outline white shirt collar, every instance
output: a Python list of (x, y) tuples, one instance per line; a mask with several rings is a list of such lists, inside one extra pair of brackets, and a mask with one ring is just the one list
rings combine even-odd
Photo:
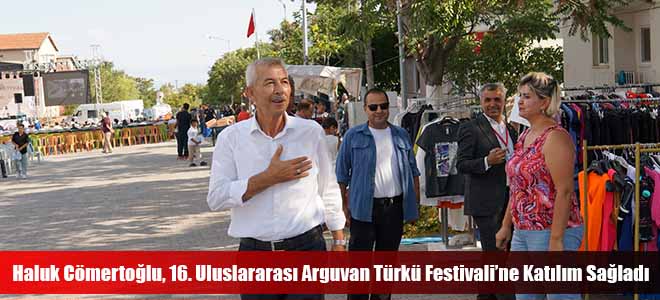
[(503, 124), (504, 124), (504, 122), (503, 120), (498, 123), (497, 121), (489, 117), (488, 115), (484, 114), (484, 115), (487, 119), (491, 125), (492, 126), (499, 126)]
[[(285, 125), (281, 132), (279, 132), (276, 136), (276, 138), (284, 134), (290, 130), (295, 128), (299, 123), (296, 117), (292, 117), (285, 113), (284, 111), (285, 119)], [(250, 129), (249, 131), (251, 135), (255, 132), (260, 132), (266, 136), (265, 132), (262, 131), (260, 126), (257, 120), (257, 117), (255, 113), (255, 116), (249, 119), (251, 123), (250, 124)]]

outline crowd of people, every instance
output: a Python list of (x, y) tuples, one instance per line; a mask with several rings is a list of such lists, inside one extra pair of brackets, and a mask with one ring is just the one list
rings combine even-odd
[[(395, 251), (399, 249), (404, 223), (417, 221), (420, 197), (419, 172), (408, 131), (388, 122), (390, 102), (386, 93), (378, 89), (369, 89), (364, 98), (364, 108), (369, 122), (351, 128), (339, 139), (337, 122), (322, 104), (303, 99), (291, 110), (292, 84), (280, 59), (261, 59), (250, 64), (246, 71), (247, 95), (256, 108), (255, 116), (232, 126), (220, 133), (214, 153), (207, 202), (212, 210), (232, 209), (229, 235), (240, 239), (240, 251), (305, 250), (327, 250), (322, 235), (324, 227), (332, 232), (332, 251)], [(465, 197), (465, 213), (473, 217), (480, 232), (483, 251), (576, 251), (581, 243), (583, 226), (574, 189), (572, 164), (564, 163), (575, 159), (575, 148), (569, 134), (557, 123), (556, 116), (561, 101), (558, 82), (545, 73), (529, 73), (518, 84), (520, 115), (532, 124), (518, 137), (518, 131), (505, 122), (503, 114), (506, 94), (506, 88), (500, 83), (485, 84), (479, 94), (483, 113), (459, 127), (457, 169), (466, 176)], [(389, 299), (390, 295), (348, 295), (349, 299)], [(507, 299), (513, 295), (479, 295), (477, 299)], [(548, 295), (548, 298), (579, 299), (580, 295)], [(518, 299), (540, 299), (546, 295), (517, 295)], [(347, 225), (351, 238), (346, 241), (342, 232)], [(262, 295), (242, 295), (242, 299), (259, 299)], [(324, 295), (303, 295), (307, 299), (322, 299)]]

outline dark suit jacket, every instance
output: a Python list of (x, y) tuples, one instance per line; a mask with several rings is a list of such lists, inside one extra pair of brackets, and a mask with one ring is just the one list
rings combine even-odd
[[(462, 124), (459, 130), (459, 146), (457, 162), (457, 168), (459, 172), (465, 174), (465, 196), (464, 211), (466, 215), (477, 216), (489, 216), (499, 214), (507, 205), (506, 201), (507, 197), (505, 164), (491, 166), (486, 172), (485, 168), (484, 159), (489, 153), (491, 149), (501, 147), (497, 138), (489, 122), (482, 113), (475, 120)], [(517, 138), (517, 134), (513, 128), (507, 124), (510, 137), (515, 145)]]

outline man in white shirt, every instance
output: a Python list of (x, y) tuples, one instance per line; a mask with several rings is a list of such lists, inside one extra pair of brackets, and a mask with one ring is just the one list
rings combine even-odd
[[(364, 109), (368, 118), (368, 122), (354, 127), (347, 131), (342, 141), (337, 160), (336, 172), (344, 200), (345, 213), (350, 220), (350, 238), (349, 251), (398, 251), (405, 222), (413, 222), (418, 219), (419, 187), (419, 172), (408, 133), (402, 128), (388, 122), (390, 104), (386, 93), (379, 89), (369, 89), (365, 95)], [(349, 295), (348, 299), (369, 299), (370, 295)], [(370, 299), (391, 299), (389, 294), (374, 295)]]
[(334, 171), (336, 166), (336, 162), (339, 146), (339, 137), (337, 136), (338, 130), (338, 125), (337, 121), (333, 118), (328, 117), (324, 119), (321, 125), (325, 131), (325, 135), (326, 143), (332, 164), (332, 168)]
[[(308, 250), (325, 251), (326, 245), (322, 233), (324, 223), (332, 233), (333, 238), (332, 249), (338, 251), (346, 250), (343, 230), (345, 222), (339, 188), (330, 161), (323, 130), (319, 124), (313, 121), (287, 116), (286, 111), (290, 96), (290, 85), (285, 67), (279, 59), (266, 58), (255, 61), (248, 66), (246, 73), (246, 94), (257, 108), (255, 117), (231, 126), (221, 132), (214, 151), (207, 202), (212, 211), (231, 209), (231, 221), (228, 232), (230, 236), (240, 238), (239, 251)], [(322, 299), (324, 295), (305, 295), (304, 299)], [(259, 298), (254, 295), (243, 295), (242, 298)]]

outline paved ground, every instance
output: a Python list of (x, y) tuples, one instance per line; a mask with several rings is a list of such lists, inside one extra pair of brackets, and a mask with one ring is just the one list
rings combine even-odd
[[(208, 188), (209, 167), (190, 168), (187, 163), (175, 159), (175, 143), (169, 142), (155, 145), (141, 145), (115, 149), (115, 153), (106, 156), (99, 151), (50, 157), (40, 163), (34, 163), (30, 166), (28, 180), (19, 180), (14, 177), (0, 180), (0, 249), (9, 250), (237, 250), (237, 240), (226, 235), (229, 219), (227, 212), (210, 212), (205, 201)], [(42, 299), (146, 299), (236, 299), (232, 295), (1, 295), (0, 298)], [(474, 295), (396, 295), (393, 299), (475, 299)], [(205, 158), (210, 162), (212, 147), (201, 149)], [(426, 246), (403, 246), (405, 250), (426, 250)], [(327, 299), (345, 299), (344, 295), (328, 295)]]

